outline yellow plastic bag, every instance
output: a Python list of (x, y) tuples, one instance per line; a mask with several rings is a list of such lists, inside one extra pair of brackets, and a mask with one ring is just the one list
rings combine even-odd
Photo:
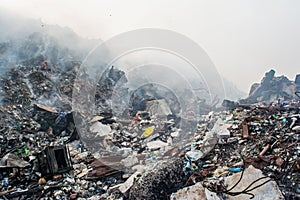
[(150, 126), (152, 127), (149, 127), (144, 131), (143, 136), (145, 137), (149, 137), (151, 134), (152, 136), (152, 134), (154, 131), (154, 126)]

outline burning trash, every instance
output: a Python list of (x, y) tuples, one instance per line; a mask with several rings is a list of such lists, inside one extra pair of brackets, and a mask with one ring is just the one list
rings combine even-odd
[[(192, 90), (174, 91), (161, 85), (152, 83), (143, 84), (133, 87), (127, 83), (130, 79), (127, 74), (116, 66), (110, 66), (101, 73), (98, 81), (88, 74), (85, 68), (79, 70), (80, 60), (72, 51), (63, 49), (57, 44), (51, 44), (51, 39), (42, 34), (37, 33), (30, 36), (23, 46), (27, 48), (25, 54), (20, 48), (20, 55), (31, 55), (26, 59), (22, 60), (1, 79), (0, 144), (0, 199), (65, 199), (190, 199), (243, 199), (247, 198), (268, 199), (300, 199), (300, 162), (299, 158), (300, 108), (299, 98), (300, 84), (300, 74), (293, 82), (284, 76), (276, 77), (274, 69), (267, 72), (261, 83), (253, 84), (248, 97), (237, 102), (225, 99), (220, 106), (218, 97), (214, 97), (210, 103), (202, 96), (193, 95)], [(44, 49), (37, 53), (31, 49)], [(48, 46), (38, 43), (47, 41)], [(76, 92), (81, 94), (76, 98)], [(58, 59), (59, 55), (65, 59)]]

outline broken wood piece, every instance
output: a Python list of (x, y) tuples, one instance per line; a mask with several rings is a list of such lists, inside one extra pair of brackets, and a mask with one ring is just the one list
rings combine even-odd
[(262, 156), (269, 150), (270, 146), (270, 144), (267, 144), (264, 148), (260, 153), (259, 155)]

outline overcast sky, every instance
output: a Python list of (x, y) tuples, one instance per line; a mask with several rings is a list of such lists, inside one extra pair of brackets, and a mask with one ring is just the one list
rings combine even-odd
[(185, 35), (198, 43), (208, 54), (222, 75), (237, 85), (237, 86), (247, 93), (252, 83), (260, 81), (265, 72), (271, 68), (275, 69), (278, 75), (284, 74), (293, 80), (296, 73), (300, 73), (300, 1), (296, 0), (208, 0), (204, 1), (200, 0), (186, 1), (164, 0), (59, 0), (0, 0), (0, 6), (23, 16), (40, 19), (45, 23), (71, 27), (75, 32), (84, 37), (106, 40), (117, 34), (139, 28), (160, 28), (169, 29)]

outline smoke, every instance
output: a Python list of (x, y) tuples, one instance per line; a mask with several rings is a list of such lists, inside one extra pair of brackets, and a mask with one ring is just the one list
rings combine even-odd
[[(21, 17), (14, 13), (10, 13), (0, 8), (0, 67), (2, 75), (16, 65), (22, 65), (34, 67), (40, 66), (44, 61), (48, 62), (50, 66), (55, 66), (65, 70), (71, 69), (75, 65), (80, 66), (81, 64), (89, 54), (89, 52), (103, 42), (100, 40), (94, 40), (82, 38), (69, 28), (56, 25), (49, 25), (42, 22), (41, 20), (29, 19)], [(203, 98), (207, 98), (207, 87), (204, 79), (213, 80), (212, 77), (199, 77), (189, 70), (186, 70), (188, 65), (176, 56), (166, 54), (161, 51), (157, 52), (151, 51), (140, 51), (123, 57), (110, 64), (115, 66), (125, 72), (129, 79), (129, 83), (135, 83), (139, 85), (138, 81), (144, 81), (163, 80), (167, 82), (167, 85), (172, 85), (173, 88), (188, 88), (184, 83), (189, 83), (193, 85), (189, 88), (197, 89), (197, 93)], [(93, 63), (94, 67), (87, 67), (86, 70), (94, 70), (94, 72), (88, 72), (88, 74), (98, 74), (100, 67), (103, 72), (109, 63), (102, 63), (102, 57), (106, 57), (111, 49), (106, 49), (96, 56), (95, 62), (90, 60), (88, 64)], [(231, 85), (226, 83), (225, 88), (231, 91), (226, 98), (237, 99), (241, 97), (242, 93)], [(128, 74), (129, 66), (153, 66), (151, 67), (143, 67), (134, 73)], [(210, 91), (216, 95), (221, 94), (221, 88), (217, 87)], [(223, 99), (225, 95), (218, 95)], [(203, 89), (203, 91), (199, 91), (199, 87)], [(135, 85), (128, 85), (133, 87)]]
[(0, 8), (0, 65), (1, 73), (4, 73), (16, 65), (25, 64), (34, 67), (34, 65), (41, 65), (41, 62), (46, 61), (51, 65), (53, 65), (66, 68), (71, 61), (80, 61), (80, 63), (92, 48), (102, 41), (98, 40), (89, 40), (79, 36), (69, 28), (56, 25), (51, 25), (45, 24), (40, 20), (28, 19), (6, 11)]

